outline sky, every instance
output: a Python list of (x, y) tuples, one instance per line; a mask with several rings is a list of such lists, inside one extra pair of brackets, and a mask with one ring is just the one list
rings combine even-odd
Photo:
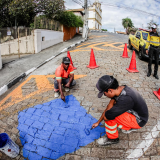
[[(102, 29), (106, 29), (109, 31), (113, 32), (115, 27), (116, 32), (117, 31), (125, 31), (122, 25), (122, 19), (125, 18), (131, 18), (131, 19), (133, 23), (136, 28), (147, 28), (147, 23), (148, 23), (152, 20), (160, 25), (160, 12), (159, 14), (160, 8), (160, 0), (131, 0), (133, 1), (127, 0), (99, 0), (99, 1), (102, 5), (101, 4), (102, 14)], [(75, 0), (65, 0), (65, 3), (66, 9), (75, 9), (82, 8), (81, 5), (78, 4), (73, 1)], [(96, 1), (94, 0), (88, 0), (89, 4), (92, 4)], [(137, 10), (141, 10), (148, 13), (152, 13), (150, 14), (146, 14), (142, 12), (137, 11)], [(125, 9), (121, 7), (132, 8), (134, 9)], [(119, 7), (108, 6), (110, 5), (114, 5), (119, 6)], [(84, 0), (83, 0), (77, 0), (75, 1), (84, 2)], [(153, 16), (155, 15), (159, 15), (157, 16)], [(153, 14), (155, 14), (154, 15), (150, 15)]]

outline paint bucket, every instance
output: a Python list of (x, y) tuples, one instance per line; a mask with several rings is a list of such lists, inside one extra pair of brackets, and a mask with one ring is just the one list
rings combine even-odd
[(5, 133), (1, 133), (0, 136), (0, 151), (4, 152), (5, 154), (12, 158), (14, 158), (18, 156), (19, 152), (19, 147), (16, 143), (11, 140), (9, 136)]

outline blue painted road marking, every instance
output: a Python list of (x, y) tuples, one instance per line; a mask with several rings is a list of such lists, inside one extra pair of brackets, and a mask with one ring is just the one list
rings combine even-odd
[(74, 96), (70, 95), (66, 97), (66, 104), (60, 99), (56, 99), (41, 105), (37, 105), (32, 108), (27, 109), (19, 113), (18, 118), (19, 123), (18, 128), (22, 145), (23, 145), (23, 156), (31, 160), (57, 159), (67, 153), (71, 153), (75, 151), (81, 147), (81, 146), (85, 146), (90, 143), (99, 138), (105, 134), (105, 129), (99, 126), (96, 128), (91, 130), (89, 135), (86, 134), (85, 131), (86, 128), (91, 128), (92, 124), (96, 122), (97, 120), (89, 114), (87, 114), (85, 109), (79, 103)]

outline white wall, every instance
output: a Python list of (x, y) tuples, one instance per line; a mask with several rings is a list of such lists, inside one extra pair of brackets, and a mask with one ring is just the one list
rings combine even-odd
[[(27, 36), (27, 40), (26, 37), (19, 38), (19, 50), (20, 54), (31, 53), (37, 53), (41, 51), (42, 50), (59, 43), (62, 42), (63, 42), (63, 37), (64, 33), (63, 32), (48, 30), (41, 29), (38, 29), (34, 30), (34, 37), (33, 35)], [(16, 39), (0, 44), (0, 51), (1, 55), (7, 55), (14, 54), (18, 54), (18, 39)], [(42, 41), (42, 37), (44, 37), (44, 41)], [(1, 66), (1, 62), (0, 64)]]
[[(49, 47), (59, 43), (64, 41), (63, 40), (64, 33), (59, 31), (44, 30), (43, 30), (41, 30), (41, 50), (45, 49)], [(42, 41), (42, 37), (44, 37), (44, 41)]]

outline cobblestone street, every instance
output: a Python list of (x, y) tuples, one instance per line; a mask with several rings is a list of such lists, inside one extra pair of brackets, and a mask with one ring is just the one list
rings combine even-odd
[[(155, 79), (153, 76), (147, 77), (147, 69), (148, 65), (147, 60), (139, 60), (137, 53), (136, 56), (137, 68), (140, 73), (130, 73), (126, 70), (129, 66), (133, 52), (128, 49), (128, 54), (130, 58), (122, 58), (124, 46), (128, 41), (128, 36), (109, 33), (90, 33), (89, 39), (85, 42), (71, 49), (70, 52), (74, 66), (77, 68), (74, 72), (77, 84), (68, 93), (64, 92), (67, 95), (72, 95), (79, 101), (81, 106), (94, 118), (99, 119), (106, 107), (110, 99), (106, 97), (99, 98), (97, 97), (98, 91), (95, 86), (99, 78), (105, 74), (112, 75), (119, 81), (120, 85), (127, 85), (137, 90), (146, 101), (149, 111), (149, 120), (145, 127), (141, 128), (137, 132), (133, 132), (129, 134), (125, 134), (120, 131), (119, 132), (120, 143), (108, 146), (99, 146), (96, 140), (89, 144), (71, 153), (66, 154), (59, 158), (59, 160), (120, 160), (128, 159), (133, 160), (137, 159), (142, 160), (160, 160), (160, 102), (157, 97), (153, 93), (153, 91), (157, 91), (160, 87), (160, 81)], [(14, 159), (19, 160), (28, 159), (24, 157), (23, 150), (23, 145), (20, 137), (20, 133), (17, 128), (19, 124), (19, 112), (23, 111), (29, 108), (34, 108), (34, 106), (54, 100), (54, 90), (53, 82), (56, 66), (60, 65), (63, 57), (68, 54), (64, 53), (49, 62), (37, 70), (13, 87), (6, 93), (0, 97), (0, 133), (6, 132), (11, 138), (14, 141), (20, 146), (20, 155)], [(97, 65), (99, 65), (99, 67), (95, 69), (90, 69), (86, 67), (89, 63), (90, 58), (91, 48), (93, 49)], [(10, 158), (0, 151), (0, 160), (10, 160)], [(53, 72), (42, 75), (47, 67), (53, 67)], [(158, 74), (160, 77), (160, 67)], [(43, 157), (43, 160), (48, 159)]]

